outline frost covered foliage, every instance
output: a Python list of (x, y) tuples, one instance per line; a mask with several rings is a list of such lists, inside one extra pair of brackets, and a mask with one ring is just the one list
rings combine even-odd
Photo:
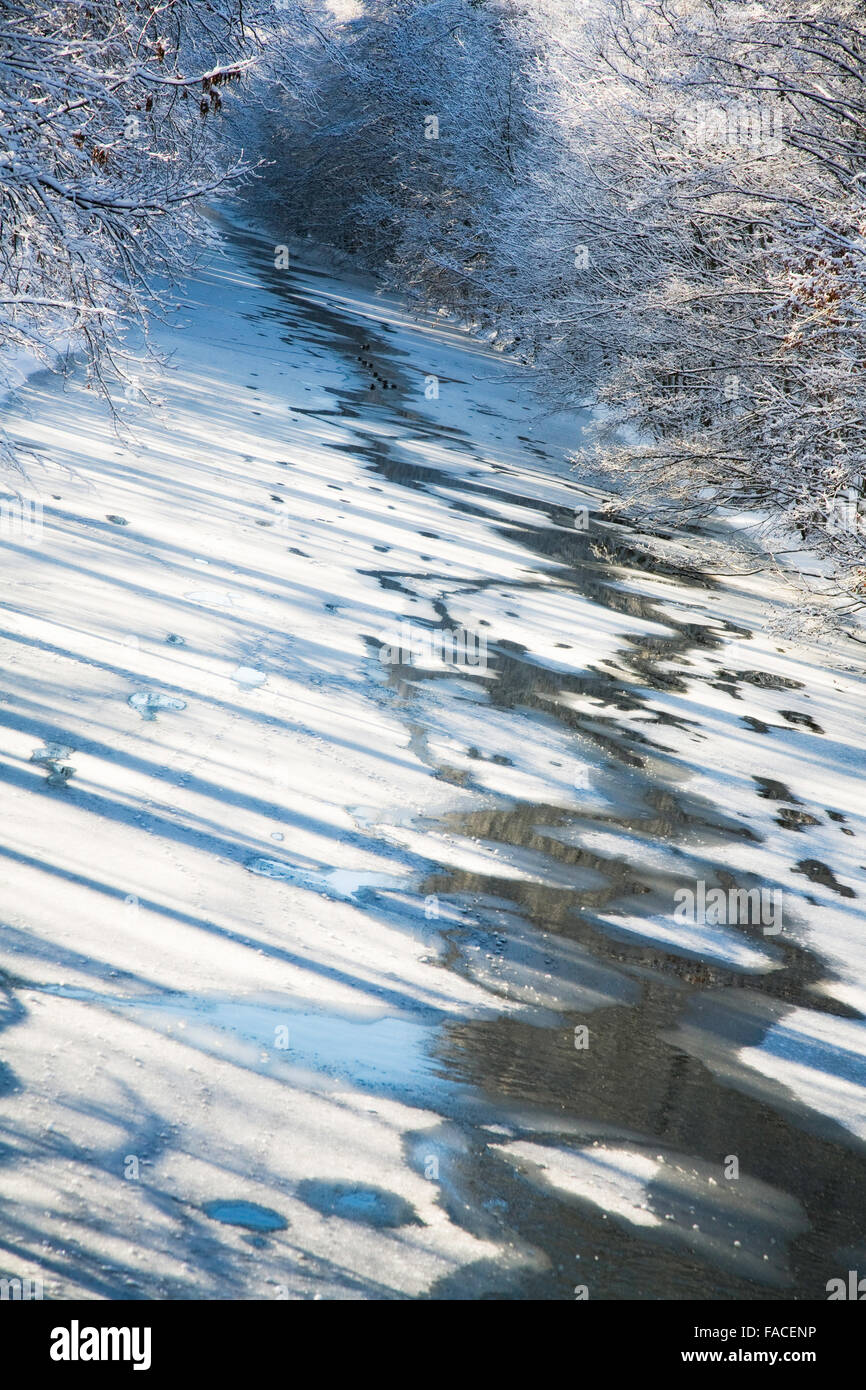
[(608, 320), (600, 346), (615, 366), (600, 379), (600, 394), (616, 422), (628, 425), (641, 444), (605, 453), (636, 490), (652, 483), (684, 505), (712, 502), (755, 503), (782, 514), (810, 540), (818, 539), (855, 573), (866, 556), (866, 527), (858, 516), (866, 437), (866, 211), (862, 181), (866, 173), (866, 33), (855, 5), (823, 0), (820, 8), (779, 5), (635, 4), (629, 0), (609, 9), (590, 30), (582, 59), (554, 61), (546, 77), (546, 110), (560, 118), (578, 173), (563, 190), (588, 209), (577, 229), (587, 243), (589, 264), (578, 292), (580, 321)]
[(222, 137), (221, 112), (238, 100), (266, 36), (254, 7), (237, 0), (79, 0), (75, 3), (0, 0), (0, 350), (6, 365), (17, 350), (48, 362), (51, 349), (68, 343), (86, 353), (94, 381), (105, 390), (112, 376), (124, 376), (123, 326), (156, 307), (155, 277), (175, 269), (183, 247), (199, 239), (196, 204), (242, 174), (245, 165)]
[(272, 133), (273, 192), (287, 226), (361, 254), (393, 281), (485, 325), (536, 367), (544, 389), (555, 401), (599, 401), (606, 431), (597, 455), (635, 505), (670, 505), (681, 516), (723, 503), (765, 508), (837, 558), (855, 585), (863, 583), (866, 531), (862, 505), (866, 345), (864, 251), (866, 244), (866, 26), (860, 0), (821, 0), (820, 5), (690, 0), (370, 0), (358, 18), (335, 29), (335, 42), (315, 68), (315, 101), (301, 117)]
[(519, 158), (529, 130), (524, 67), (529, 55), (520, 53), (518, 32), (509, 20), (511, 6), (474, 0), (368, 0), (360, 17), (331, 30), (332, 42), (315, 58), (315, 101), (287, 109), (284, 122), (273, 128), (263, 152), (275, 163), (262, 190), (280, 224), (358, 255), (404, 288), (413, 288), (444, 305), (484, 313), (480, 271), (495, 254), (494, 215), (505, 190), (519, 186)]

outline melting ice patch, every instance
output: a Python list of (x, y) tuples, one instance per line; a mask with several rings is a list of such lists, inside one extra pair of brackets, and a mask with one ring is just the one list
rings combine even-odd
[(184, 598), (188, 601), (201, 606), (230, 608), (236, 606), (237, 599), (226, 590), (210, 587), (200, 589), (185, 593)]
[(30, 757), (30, 761), (35, 764), (47, 766), (53, 763), (70, 757), (75, 750), (72, 746), (54, 742), (48, 742), (41, 748), (34, 750)]
[(427, 830), (406, 828), (392, 824), (381, 829), (382, 837), (416, 855), (434, 860), (451, 871), (482, 876), (488, 878), (540, 884), (547, 888), (569, 891), (589, 891), (606, 886), (605, 876), (593, 868), (580, 865), (562, 865), (554, 863), (542, 852), (505, 843)]
[(234, 681), (243, 688), (252, 689), (260, 686), (266, 683), (267, 679), (266, 673), (255, 668), (242, 665), (237, 668), (233, 675)]
[(206, 1215), (222, 1223), (234, 1225), (260, 1232), (269, 1232), (287, 1228), (288, 1222), (271, 1209), (252, 1202), (236, 1201), (211, 1201), (204, 1204), (203, 1209)]
[(82, 999), (92, 999), (123, 1015), (129, 1015), (209, 1056), (217, 1057), (263, 1074), (291, 1077), (295, 1085), (301, 1073), (305, 1084), (315, 1081), (414, 1095), (429, 1095), (449, 1085), (437, 1076), (431, 1056), (434, 1025), (396, 1011), (368, 1005), (351, 1012), (313, 1008), (295, 997), (231, 998), (187, 994), (154, 998), (108, 999), (74, 987), (51, 986), (45, 992)]
[(531, 1164), (531, 1180), (569, 1195), (586, 1200), (610, 1214), (616, 1215), (633, 1225), (644, 1227), (663, 1227), (663, 1216), (654, 1211), (648, 1199), (648, 1188), (662, 1167), (660, 1160), (625, 1149), (593, 1149), (571, 1152), (522, 1141), (507, 1145), (490, 1147), (514, 1164)]
[(794, 1010), (769, 1029), (759, 1046), (742, 1048), (737, 1054), (738, 1060), (789, 1089), (801, 1103), (835, 1120), (861, 1139), (866, 1139), (866, 1026), (862, 1021), (842, 1019), (800, 1008)]
[[(502, 909), (494, 898), (478, 898), (475, 905), (476, 923), (464, 922), (462, 914), (451, 909), (452, 918), (462, 929), (452, 935), (452, 948), (459, 952), (459, 969), (487, 989), (505, 998), (538, 1008), (579, 1012), (635, 1002), (640, 992), (637, 983), (609, 965), (597, 960), (577, 943), (555, 933), (543, 932), (515, 913)], [(452, 907), (444, 898), (438, 901), (440, 922)]]
[(128, 703), (139, 712), (142, 717), (147, 720), (154, 720), (157, 710), (183, 711), (186, 707), (186, 702), (179, 698), (149, 691), (138, 691), (129, 697)]
[(482, 693), (456, 682), (438, 682), (434, 691), (419, 695), (428, 750), (438, 763), (463, 773), (477, 789), (512, 798), (549, 805), (607, 810), (610, 800), (594, 788), (594, 769), (588, 749), (571, 730), (564, 728), (551, 716), (521, 707), (505, 710), (493, 708)]
[(63, 760), (71, 756), (75, 750), (70, 746), (55, 742), (47, 742), (44, 747), (34, 750), (30, 757), (30, 762), (46, 769), (48, 773), (47, 784), (52, 787), (65, 786), (67, 782), (75, 773), (75, 769), (69, 765), (63, 765)]
[(598, 915), (599, 922), (610, 929), (657, 943), (674, 952), (721, 962), (733, 968), (748, 972), (762, 972), (779, 967), (780, 962), (767, 953), (753, 946), (747, 939), (737, 934), (736, 929), (702, 923), (694, 924), (678, 924), (671, 917), (606, 914)]
[(366, 1188), (346, 1183), (330, 1183), (308, 1179), (299, 1184), (297, 1195), (321, 1215), (338, 1217), (378, 1228), (393, 1228), (413, 1224), (423, 1224), (411, 1204), (399, 1195), (382, 1189)]
[(397, 890), (406, 887), (406, 878), (373, 871), (365, 871), (337, 868), (322, 871), (303, 865), (258, 856), (247, 866), (249, 871), (259, 876), (288, 881), (297, 886), (321, 893), (329, 897), (350, 901), (356, 899), (362, 890), (369, 889)]
[(684, 1245), (696, 1254), (761, 1283), (784, 1287), (791, 1282), (785, 1250), (787, 1243), (809, 1227), (805, 1214), (797, 1199), (742, 1172), (736, 1181), (725, 1179), (723, 1167), (682, 1154), (654, 1154), (623, 1146), (598, 1144), (574, 1150), (520, 1141), (489, 1148), (524, 1173), (531, 1184), (566, 1198), (584, 1202), (653, 1238)]

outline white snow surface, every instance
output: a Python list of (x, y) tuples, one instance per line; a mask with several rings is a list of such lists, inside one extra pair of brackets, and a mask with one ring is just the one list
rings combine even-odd
[[(776, 577), (731, 578), (708, 590), (626, 563), (617, 570), (617, 604), (577, 591), (558, 559), (532, 546), (540, 521), (568, 536), (570, 510), (602, 500), (557, 462), (570, 439), (535, 416), (512, 366), (446, 326), (417, 321), (361, 283), (294, 266), (289, 290), (277, 283), (270, 246), (245, 232), (190, 282), (178, 324), (155, 331), (172, 360), (123, 435), (80, 383), (35, 379), (6, 425), (38, 458), (30, 479), (45, 508), (39, 546), (4, 538), (0, 635), (4, 676), (2, 733), (4, 922), (0, 963), (11, 990), (3, 1060), (16, 1084), (0, 1097), (5, 1205), (16, 1234), (17, 1273), (44, 1276), (47, 1296), (225, 1298), (422, 1296), (462, 1274), (478, 1294), (504, 1274), (544, 1268), (545, 1257), (510, 1230), (460, 1224), (424, 1172), (425, 1145), (459, 1102), (463, 1086), (437, 1063), (437, 1037), (455, 1021), (630, 1005), (644, 977), (591, 958), (591, 943), (630, 942), (749, 976), (777, 971), (794, 946), (820, 963), (814, 1002), (778, 1012), (754, 1047), (713, 1039), (713, 1066), (735, 1086), (748, 1071), (774, 1078), (800, 1113), (822, 1112), (863, 1138), (862, 1024), (825, 1010), (866, 1011), (862, 654), (839, 637), (807, 646), (772, 636), (770, 619), (793, 600)], [(694, 1249), (685, 1199), (649, 1201), (660, 1166), (640, 1148), (569, 1153), (524, 1141), (500, 1147), (509, 1162), (542, 1160), (547, 1185)], [(784, 1287), (786, 1238), (801, 1228), (796, 1204), (750, 1179), (733, 1215), (713, 1196), (703, 1254)], [(731, 924), (689, 928), (672, 920), (672, 887), (701, 863), (785, 893), (781, 938)], [(583, 894), (570, 919), (591, 923), (591, 937), (547, 939), (512, 911), (499, 957), (486, 947), (447, 969), (446, 936), (512, 885), (522, 893)], [(490, 670), (389, 671), (378, 647), (403, 619), (431, 630), (448, 623), (488, 634)], [(415, 1218), (390, 1227), (323, 1210), (308, 1196), (314, 1183), (393, 1194)], [(242, 1228), (213, 1221), (203, 1207), (217, 1200), (259, 1203), (290, 1223), (257, 1249)], [(546, 672), (541, 707), (496, 698), (505, 659)], [(645, 776), (707, 813), (668, 822), (644, 801)], [(779, 824), (780, 801), (760, 794), (755, 777), (786, 787), (813, 823)], [(652, 655), (686, 621), (713, 641)], [(641, 687), (636, 702), (604, 694), (604, 676)], [(510, 843), (494, 817), (525, 814), (525, 826)], [(676, 1045), (705, 1057), (696, 1025)], [(799, 683), (774, 688), (720, 669)], [(779, 1239), (768, 1266), (760, 1240), (770, 1228)], [(744, 832), (726, 839), (713, 826), (715, 814)], [(643, 680), (643, 657), (672, 683)], [(441, 381), (438, 401), (423, 395), (429, 373)], [(375, 354), (386, 391), (362, 365)], [(643, 767), (604, 751), (629, 747)]]

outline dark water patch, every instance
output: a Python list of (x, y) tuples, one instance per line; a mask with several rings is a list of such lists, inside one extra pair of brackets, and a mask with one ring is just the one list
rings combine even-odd
[(824, 731), (808, 713), (800, 711), (779, 710), (779, 714), (790, 723), (798, 726), (803, 727), (816, 734), (823, 735)]
[(741, 716), (741, 722), (752, 731), (761, 734), (768, 734), (770, 731), (770, 726), (760, 719), (753, 716)]
[(760, 688), (774, 690), (795, 690), (803, 688), (803, 682), (768, 672), (749, 670), (742, 670), (730, 671), (721, 669), (716, 673), (718, 679), (736, 683), (743, 683)]
[(800, 832), (806, 827), (820, 824), (819, 819), (804, 811), (789, 807), (783, 807), (776, 818), (776, 823), (786, 829)]
[(774, 779), (753, 774), (752, 779), (756, 784), (759, 796), (766, 799), (782, 802), (786, 802), (792, 805), (800, 805), (799, 799), (782, 783)]
[(816, 859), (805, 859), (798, 862), (792, 872), (805, 875), (812, 882), (817, 883), (832, 890), (841, 896), (854, 899), (857, 895), (851, 887), (839, 883), (830, 867)]

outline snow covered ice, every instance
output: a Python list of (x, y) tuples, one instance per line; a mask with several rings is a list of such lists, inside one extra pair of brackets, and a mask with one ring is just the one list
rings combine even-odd
[[(456, 331), (297, 258), (279, 275), (263, 237), (223, 221), (219, 246), (187, 286), (179, 322), (154, 328), (171, 364), (127, 437), (80, 379), (32, 378), (6, 416), (9, 435), (33, 451), (32, 481), (44, 501), (42, 542), (2, 546), (3, 999), (1, 1120), (4, 1262), (43, 1280), (50, 1298), (267, 1299), (278, 1287), (304, 1298), (572, 1297), (577, 1255), (594, 1297), (815, 1298), (866, 1244), (866, 1090), (862, 652), (839, 637), (810, 645), (773, 636), (770, 621), (794, 599), (771, 574), (696, 578), (692, 535), (673, 538), (657, 564), (561, 461), (569, 421), (538, 418), (514, 368)], [(701, 882), (725, 890), (758, 884), (784, 895), (778, 935), (754, 923), (677, 921), (675, 891)], [(486, 661), (382, 662), (382, 633), (483, 633)], [(364, 358), (394, 387), (373, 402)], [(741, 1181), (725, 1180), (727, 1155), (739, 1155)]]

